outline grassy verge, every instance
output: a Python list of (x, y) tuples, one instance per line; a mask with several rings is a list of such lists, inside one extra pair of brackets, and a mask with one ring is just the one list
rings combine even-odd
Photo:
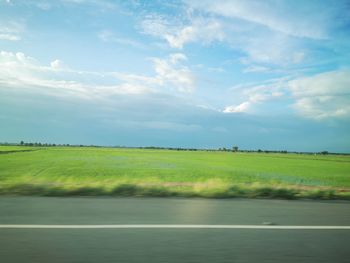
[(307, 189), (292, 187), (254, 185), (250, 186), (234, 185), (222, 187), (197, 185), (189, 186), (179, 186), (175, 187), (169, 186), (149, 186), (133, 184), (121, 184), (110, 187), (94, 185), (89, 186), (55, 185), (36, 184), (24, 183), (23, 184), (5, 185), (0, 185), (0, 195), (21, 195), (44, 196), (127, 196), (150, 197), (190, 197), (213, 198), (267, 198), (290, 199), (297, 199), (344, 200), (350, 200), (350, 192), (348, 191), (333, 189), (319, 189), (315, 188)]

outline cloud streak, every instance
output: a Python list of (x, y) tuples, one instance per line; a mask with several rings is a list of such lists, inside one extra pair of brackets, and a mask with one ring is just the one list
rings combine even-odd
[[(295, 5), (291, 2), (285, 1), (280, 1), (276, 3), (275, 1), (265, 1), (253, 0), (249, 1), (229, 0), (209, 1), (211, 0), (192, 0), (185, 2), (192, 8), (207, 13), (213, 14), (224, 17), (243, 20), (247, 22), (265, 27), (273, 31), (277, 31), (294, 37), (304, 37), (314, 39), (323, 39), (327, 37), (325, 26), (328, 23), (334, 18), (332, 14), (323, 12), (319, 14), (314, 13), (315, 10), (322, 10), (323, 7), (328, 6), (316, 1), (309, 1), (309, 5)], [(312, 11), (313, 16), (309, 16)]]
[(0, 56), (0, 83), (4, 86), (9, 86), (15, 88), (22, 88), (29, 87), (42, 88), (44, 92), (49, 92), (61, 96), (66, 94), (73, 95), (83, 98), (103, 97), (107, 97), (113, 94), (139, 94), (159, 92), (166, 92), (165, 87), (173, 87), (176, 91), (183, 92), (191, 92), (194, 88), (194, 77), (189, 69), (180, 63), (187, 58), (183, 54), (177, 53), (165, 59), (155, 58), (151, 59), (153, 62), (155, 72), (155, 76), (148, 76), (122, 73), (118, 72), (90, 72), (75, 70), (68, 68), (62, 61), (57, 59), (51, 62), (49, 66), (42, 65), (35, 59), (20, 52), (16, 53), (1, 51)]
[(23, 25), (13, 21), (8, 22), (0, 23), (0, 40), (14, 41), (18, 41), (21, 40), (21, 34), (23, 31), (24, 30)]
[(167, 41), (171, 48), (182, 49), (185, 44), (195, 42), (200, 42), (208, 44), (214, 41), (223, 41), (225, 38), (225, 34), (222, 27), (221, 23), (215, 20), (211, 20), (198, 18), (190, 21), (190, 24), (186, 25), (175, 21), (170, 21), (160, 16), (151, 15), (146, 17), (141, 23), (141, 27), (144, 33), (161, 38)]
[(296, 79), (288, 82), (288, 86), (295, 100), (294, 107), (302, 116), (313, 119), (320, 120), (335, 118), (350, 118), (350, 70), (339, 70), (319, 74), (312, 76)]

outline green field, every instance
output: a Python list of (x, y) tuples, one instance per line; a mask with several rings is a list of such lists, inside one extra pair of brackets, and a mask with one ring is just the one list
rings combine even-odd
[(101, 148), (87, 147), (52, 147), (46, 148), (10, 146), (0, 146), (0, 194), (60, 196), (71, 195), (157, 196), (184, 196), (225, 198), (226, 197), (305, 198), (328, 199), (350, 199), (350, 156), (338, 155), (275, 154), (269, 153), (240, 153), (212, 151), (187, 151)]

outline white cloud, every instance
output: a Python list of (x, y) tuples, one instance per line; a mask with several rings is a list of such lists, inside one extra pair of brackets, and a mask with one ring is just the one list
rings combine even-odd
[(14, 41), (18, 41), (21, 40), (21, 36), (20, 35), (24, 28), (23, 25), (16, 22), (10, 21), (6, 21), (8, 22), (0, 22), (0, 40)]
[(125, 45), (143, 49), (146, 48), (143, 44), (139, 42), (129, 38), (121, 37), (116, 36), (112, 31), (108, 30), (104, 30), (98, 33), (98, 38), (104, 42), (109, 42), (116, 43), (121, 45)]
[(6, 33), (0, 33), (0, 39), (2, 40), (17, 41), (21, 39), (21, 37), (17, 35)]
[(164, 36), (172, 31), (175, 31), (177, 28), (177, 26), (170, 23), (169, 20), (162, 16), (156, 15), (147, 15), (141, 22), (140, 26), (143, 33), (154, 36), (159, 37), (163, 37), (164, 39)]
[(153, 76), (148, 76), (136, 74), (129, 73), (111, 72), (109, 74), (122, 81), (128, 83), (134, 83), (132, 84), (142, 83), (143, 85), (150, 86), (158, 86), (162, 85), (162, 81), (157, 78)]
[(280, 79), (274, 79), (266, 82), (266, 83), (259, 85), (245, 86), (243, 85), (237, 86), (232, 89), (237, 96), (238, 94), (242, 97), (246, 98), (245, 101), (237, 105), (231, 105), (224, 108), (223, 112), (227, 113), (248, 112), (252, 111), (255, 105), (260, 104), (264, 102), (281, 98), (285, 95), (285, 87), (286, 85), (284, 77)]
[[(39, 90), (44, 93), (57, 96), (74, 96), (87, 99), (106, 97), (107, 98), (112, 94), (139, 94), (153, 92), (152, 87), (147, 87), (139, 83), (123, 83), (116, 79), (111, 77), (111, 73), (85, 72), (73, 70), (63, 66), (62, 61), (58, 60), (51, 62), (49, 66), (42, 65), (33, 58), (27, 56), (20, 52), (16, 53), (0, 51), (0, 78), (1, 88), (7, 88), (30, 89)], [(110, 75), (108, 80), (104, 75)], [(106, 80), (109, 84), (105, 84)]]
[(288, 86), (295, 100), (294, 108), (303, 116), (310, 118), (319, 120), (333, 118), (350, 118), (350, 70), (340, 70), (338, 71), (333, 71), (319, 74), (314, 76), (301, 78), (289, 81)]
[(305, 52), (301, 50), (300, 44), (296, 41), (288, 36), (272, 32), (265, 32), (257, 30), (258, 31), (248, 32), (240, 39), (238, 43), (232, 42), (233, 47), (237, 46), (246, 53), (246, 56), (243, 60), (242, 58), (243, 64), (260, 64), (291, 65), (300, 63), (304, 60), (305, 56)]
[(244, 102), (236, 106), (228, 106), (224, 108), (223, 112), (226, 113), (232, 113), (247, 112), (251, 106), (251, 102), (247, 101), (245, 102)]
[(293, 3), (285, 2), (266, 1), (252, 0), (248, 1), (232, 0), (221, 0), (217, 1), (205, 0), (191, 0), (186, 2), (191, 8), (205, 12), (229, 18), (239, 19), (265, 27), (271, 30), (280, 32), (289, 35), (297, 37), (305, 37), (315, 39), (324, 39), (327, 35), (326, 26), (328, 22), (332, 22), (333, 15), (335, 14), (322, 12), (322, 7), (326, 7), (322, 4), (320, 6), (319, 2), (313, 2), (309, 1), (307, 5), (293, 5)]
[(195, 77), (189, 67), (185, 66), (180, 62), (188, 60), (184, 54), (180, 53), (175, 53), (170, 55), (166, 58), (151, 58), (156, 75), (152, 76), (148, 76), (133, 74), (129, 74), (114, 72), (113, 75), (122, 80), (129, 83), (141, 83), (144, 85), (155, 87), (159, 87), (163, 89), (163, 91), (171, 89), (179, 92), (188, 93), (195, 91)]
[(64, 64), (61, 60), (57, 59), (53, 61), (50, 63), (50, 66), (54, 69), (62, 69), (64, 66)]
[(250, 66), (249, 66), (243, 70), (243, 73), (260, 72), (264, 72), (269, 71), (269, 68), (263, 66), (257, 65), (252, 65)]
[(37, 4), (36, 2), (36, 6), (41, 9), (45, 11), (50, 10), (52, 6), (51, 5), (49, 2), (38, 2)]
[(183, 25), (182, 23), (175, 21), (170, 21), (170, 20), (160, 16), (148, 16), (142, 21), (141, 26), (144, 33), (158, 37), (163, 39), (167, 41), (171, 48), (175, 48), (182, 49), (185, 44), (199, 41), (203, 43), (207, 44), (213, 41), (224, 41), (225, 35), (220, 22), (216, 20), (206, 19), (202, 19), (198, 18), (193, 20), (190, 20), (188, 25)]
[[(223, 13), (215, 11), (218, 5), (214, 0), (206, 4), (195, 4), (198, 2), (190, 2), (189, 5), (195, 12), (188, 12), (192, 15), (184, 15), (181, 20), (177, 18), (154, 15), (149, 15), (142, 21), (141, 26), (143, 32), (150, 35), (163, 39), (173, 48), (181, 49), (187, 44), (192, 43), (209, 44), (213, 42), (223, 42), (233, 49), (243, 51), (249, 64), (264, 63), (283, 65), (302, 63), (306, 55), (305, 51), (300, 48), (297, 41), (289, 34), (285, 34), (278, 31), (270, 30), (260, 25), (246, 20), (238, 19), (234, 15), (230, 16), (225, 15), (227, 10)], [(255, 10), (252, 14), (261, 13)], [(231, 8), (231, 4), (224, 2), (226, 4)], [(202, 12), (208, 13), (203, 16)]]
[(161, 59), (157, 58), (153, 59), (155, 66), (155, 70), (157, 74), (156, 78), (162, 86), (168, 83), (172, 85), (175, 89), (181, 92), (192, 92), (195, 87), (195, 80), (194, 76), (189, 68), (179, 63), (179, 61), (187, 59), (185, 55), (178, 53), (170, 55), (169, 59)]
[[(309, 50), (309, 43), (305, 45), (305, 38), (317, 41), (327, 39), (332, 41), (332, 35), (342, 26), (346, 26), (345, 22), (349, 20), (343, 0), (331, 7), (328, 2), (310, 1), (304, 4), (299, 2), (266, 0), (268, 1), (252, 0), (248, 1), (236, 0), (220, 0), (216, 1), (206, 0), (185, 0), (185, 11), (178, 16), (164, 15), (149, 15), (144, 18), (141, 24), (142, 32), (163, 39), (173, 48), (182, 49), (186, 44), (193, 43), (208, 44), (216, 41), (223, 42), (234, 50), (241, 50), (251, 65), (260, 64), (264, 67), (268, 64), (286, 67), (293, 67), (303, 62), (313, 54)], [(256, 66), (253, 70), (248, 68), (245, 72), (256, 72)]]
[(57, 59), (51, 62), (49, 66), (43, 65), (36, 60), (20, 52), (16, 53), (0, 51), (0, 81), (2, 89), (6, 88), (29, 89), (36, 90), (44, 93), (57, 96), (74, 96), (87, 99), (100, 98), (107, 98), (114, 94), (124, 94), (137, 95), (150, 93), (171, 91), (171, 89), (164, 89), (164, 87), (172, 87), (174, 91), (189, 92), (194, 89), (194, 78), (190, 70), (179, 62), (187, 58), (182, 53), (175, 54), (165, 59), (153, 58), (155, 72), (155, 76), (148, 76), (133, 74), (128, 74), (117, 72), (92, 72), (80, 71), (68, 68), (61, 60)]
[(173, 53), (175, 54), (171, 54), (170, 57), (169, 55), (170, 61), (172, 64), (176, 64), (181, 61), (186, 61), (187, 59), (186, 55), (185, 55), (181, 53)]
[(182, 49), (184, 44), (194, 42), (200, 41), (205, 43), (209, 43), (215, 40), (219, 41), (223, 41), (224, 37), (225, 37), (222, 28), (221, 24), (217, 21), (213, 20), (209, 21), (198, 20), (193, 22), (193, 24), (188, 26), (183, 27), (173, 34), (167, 34), (163, 36), (167, 40), (171, 47), (176, 48)]
[[(146, 86), (141, 84), (129, 83), (124, 83), (119, 85), (116, 93), (129, 94), (137, 95), (138, 94), (145, 94), (154, 92), (154, 90), (149, 87)], [(108, 90), (108, 87), (107, 88)]]
[(281, 99), (285, 99), (289, 104), (284, 107), (292, 106), (300, 115), (306, 118), (317, 120), (325, 120), (337, 118), (341, 118), (345, 119), (350, 117), (350, 70), (339, 70), (319, 74), (311, 76), (292, 79), (288, 78), (274, 79), (269, 82), (264, 83), (260, 85), (241, 85), (231, 88), (234, 93), (235, 97), (239, 97), (243, 98), (243, 102), (225, 107), (223, 111), (227, 113), (246, 112), (253, 112), (258, 105), (274, 100)]

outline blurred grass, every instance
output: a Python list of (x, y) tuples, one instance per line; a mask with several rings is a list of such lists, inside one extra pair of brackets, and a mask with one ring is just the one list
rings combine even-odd
[[(186, 196), (216, 198), (244, 197), (255, 198), (283, 198), (287, 199), (302, 198), (325, 199), (350, 199), (350, 156), (322, 155), (281, 154), (186, 151), (122, 149), (83, 147), (62, 147), (40, 148), (6, 146), (0, 147), (0, 151), (12, 151), (12, 154), (0, 154), (0, 194), (35, 195), (55, 196), (78, 195), (155, 196)], [(30, 149), (36, 150), (23, 152)]]

